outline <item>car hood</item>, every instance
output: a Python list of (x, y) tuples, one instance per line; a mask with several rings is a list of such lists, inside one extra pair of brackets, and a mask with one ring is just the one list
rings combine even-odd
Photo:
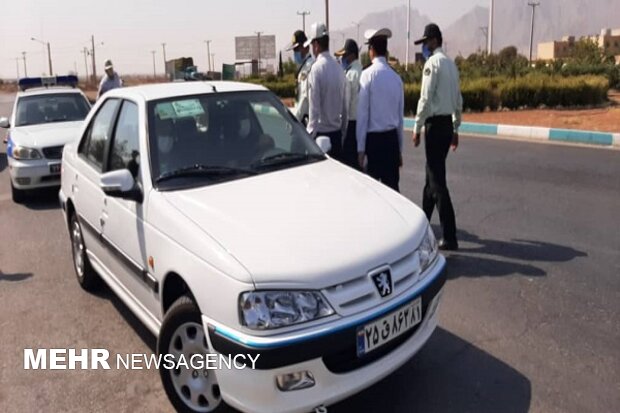
[(399, 259), (413, 251), (421, 240), (428, 224), (423, 212), (408, 200), (374, 180), (334, 161), (329, 160), (312, 164), (202, 188), (164, 193), (164, 198), (199, 227), (215, 239), (249, 271), (257, 288), (277, 287), (282, 288), (324, 288), (365, 274), (370, 270)]
[(33, 148), (39, 148), (64, 145), (78, 139), (79, 133), (82, 127), (83, 121), (76, 121), (74, 122), (62, 122), (56, 123), (17, 127), (12, 129), (10, 133), (11, 139), (15, 144)]

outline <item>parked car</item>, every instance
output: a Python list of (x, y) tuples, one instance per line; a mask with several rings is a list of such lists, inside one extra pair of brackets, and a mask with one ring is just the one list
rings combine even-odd
[(85, 95), (77, 87), (77, 77), (73, 76), (46, 78), (24, 78), (19, 81), (20, 92), (17, 93), (11, 118), (0, 118), (0, 127), (10, 130), (6, 139), (8, 164), (13, 200), (19, 202), (23, 201), (26, 191), (41, 188), (60, 185), (61, 158), (64, 145), (78, 138), (82, 123), (91, 107)]
[(229, 406), (252, 412), (306, 412), (343, 399), (375, 383), (403, 365), (426, 343), (437, 325), (437, 309), (445, 279), (445, 259), (438, 253), (435, 239), (424, 213), (409, 200), (374, 180), (327, 157), (329, 138), (319, 137), (316, 143), (274, 94), (259, 86), (230, 82), (190, 82), (132, 87), (111, 91), (98, 102), (84, 123), (80, 139), (64, 148), (60, 200), (69, 231), (78, 283), (89, 292), (105, 281), (157, 338), (157, 353), (185, 357), (205, 352), (226, 356), (240, 354), (260, 355), (255, 369), (204, 371), (188, 369), (160, 369), (162, 383), (171, 402), (178, 411), (215, 412)]

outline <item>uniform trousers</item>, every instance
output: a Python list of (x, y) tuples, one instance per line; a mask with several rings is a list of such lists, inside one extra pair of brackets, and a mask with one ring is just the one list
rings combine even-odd
[(399, 143), (397, 130), (393, 129), (385, 132), (368, 132), (366, 142), (366, 154), (368, 161), (368, 174), (372, 177), (398, 192), (399, 192), (400, 147)]
[(452, 116), (437, 116), (427, 119), (425, 125), (425, 149), (427, 162), (426, 167), (426, 181), (423, 194), (423, 209), (430, 222), (435, 207), (437, 207), (445, 241), (450, 242), (456, 242), (456, 224), (455, 215), (446, 179), (446, 160), (452, 141), (454, 131)]

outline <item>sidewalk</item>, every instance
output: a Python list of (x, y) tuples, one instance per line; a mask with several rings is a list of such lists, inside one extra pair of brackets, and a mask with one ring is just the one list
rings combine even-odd
[[(544, 127), (511, 125), (464, 122), (459, 129), (460, 133), (466, 135), (478, 135), (491, 136), (501, 138), (523, 138), (538, 141), (544, 141), (565, 142), (609, 147), (620, 148), (620, 133), (599, 132), (579, 130), (550, 128)], [(416, 127), (414, 118), (405, 118), (405, 129), (412, 130)]]

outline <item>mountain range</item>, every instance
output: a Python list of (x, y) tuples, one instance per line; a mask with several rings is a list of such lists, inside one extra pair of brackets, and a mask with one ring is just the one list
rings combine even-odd
[[(540, 6), (536, 8), (534, 36), (534, 57), (539, 42), (558, 40), (567, 35), (581, 36), (599, 34), (602, 28), (620, 28), (620, 0), (540, 0)], [(512, 45), (516, 46), (521, 54), (528, 55), (532, 10), (525, 1), (513, 0), (495, 0), (493, 51), (498, 52), (501, 48)], [(450, 56), (468, 55), (479, 50), (486, 50), (486, 40), (483, 28), (488, 27), (489, 11), (487, 7), (475, 6), (468, 12), (446, 27), (442, 28), (445, 48)], [(359, 40), (363, 41), (363, 32), (370, 28), (390, 27), (394, 35), (390, 42), (390, 53), (403, 61), (405, 57), (407, 10), (405, 5), (382, 12), (369, 14), (360, 21)], [(413, 53), (420, 51), (420, 47), (412, 45), (414, 41), (422, 35), (425, 25), (431, 22), (434, 16), (423, 15), (416, 9), (412, 7), (411, 12), (410, 60), (413, 60)], [(333, 45), (342, 43), (342, 34), (347, 38), (357, 38), (358, 26), (351, 26), (338, 30), (332, 30)]]

